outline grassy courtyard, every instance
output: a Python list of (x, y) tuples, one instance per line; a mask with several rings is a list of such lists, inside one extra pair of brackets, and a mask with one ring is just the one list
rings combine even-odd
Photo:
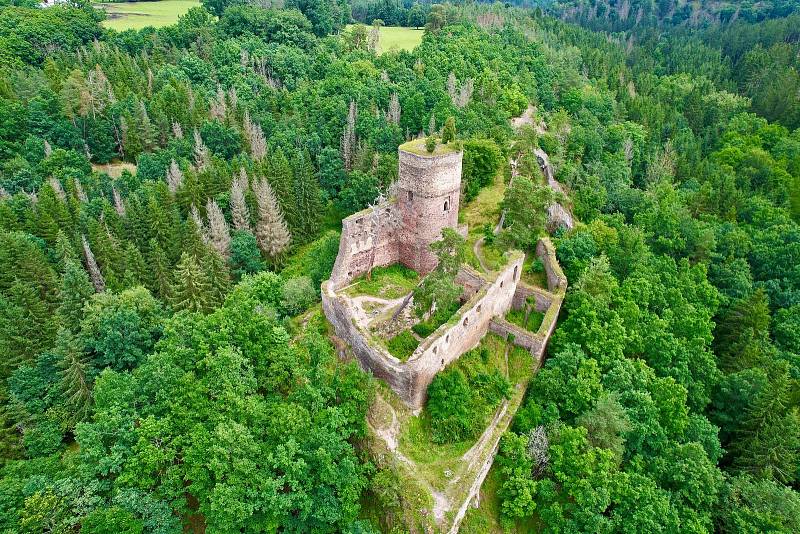
[(130, 29), (138, 30), (149, 26), (158, 27), (168, 26), (177, 22), (179, 17), (184, 15), (190, 8), (200, 6), (200, 0), (161, 0), (157, 1), (113, 3), (97, 3), (97, 7), (106, 10), (107, 18), (102, 24), (107, 28), (122, 31)]

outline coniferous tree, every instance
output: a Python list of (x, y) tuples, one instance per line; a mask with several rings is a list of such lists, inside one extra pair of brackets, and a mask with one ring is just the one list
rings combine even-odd
[(752, 367), (763, 362), (767, 348), (765, 345), (769, 337), (770, 316), (768, 299), (765, 291), (759, 288), (748, 297), (735, 302), (722, 316), (715, 331), (715, 344), (722, 368), (730, 372)]
[(771, 379), (758, 393), (744, 415), (744, 424), (731, 446), (736, 457), (734, 463), (737, 468), (762, 478), (771, 478), (783, 484), (788, 484), (796, 480), (798, 460), (800, 460), (800, 415), (796, 406), (790, 407), (791, 383), (787, 365), (782, 362), (774, 365)]
[(55, 249), (59, 272), (65, 272), (66, 267), (69, 262), (76, 260), (77, 257), (73, 246), (66, 234), (62, 229), (58, 234)]
[(55, 332), (54, 323), (51, 319), (51, 313), (47, 305), (40, 297), (36, 289), (30, 284), (17, 280), (8, 291), (0, 294), (0, 352), (3, 356), (0, 360), (0, 377), (4, 378), (22, 363), (33, 360), (39, 352), (51, 346)]
[(61, 292), (61, 303), (57, 312), (62, 328), (77, 329), (83, 317), (83, 306), (96, 291), (92, 284), (87, 273), (77, 261), (73, 260), (69, 260), (66, 265), (62, 279)]
[(257, 196), (259, 211), (259, 218), (256, 230), (256, 235), (260, 247), (273, 261), (285, 252), (291, 242), (291, 235), (283, 218), (280, 207), (272, 189), (266, 180), (260, 179), (252, 185)]
[(285, 221), (289, 228), (290, 232), (294, 233), (297, 227), (297, 210), (295, 202), (295, 196), (294, 177), (292, 167), (281, 149), (278, 149), (271, 154), (270, 159), (268, 181), (280, 206)]
[(174, 310), (186, 310), (198, 312), (204, 312), (209, 310), (213, 301), (212, 288), (206, 272), (202, 269), (194, 255), (183, 252), (174, 272), (171, 294), (171, 302)]
[(209, 282), (210, 292), (209, 290), (210, 300), (209, 305), (213, 308), (222, 305), (230, 288), (230, 274), (224, 259), (214, 250), (209, 250), (204, 260), (204, 271)]
[(199, 132), (196, 128), (193, 133), (194, 145), (194, 166), (197, 171), (201, 171), (207, 168), (211, 160), (210, 152), (208, 148), (205, 144)]
[(183, 183), (184, 176), (178, 165), (174, 159), (172, 159), (166, 177), (166, 181), (170, 192), (174, 194), (180, 189)]
[(96, 291), (101, 292), (105, 291), (105, 280), (96, 261), (85, 234), (82, 237), (82, 244), (85, 262), (91, 279)]
[(171, 271), (170, 264), (165, 252), (155, 239), (151, 239), (149, 245), (150, 250), (148, 263), (150, 276), (148, 287), (154, 293), (162, 300), (167, 301), (171, 301), (171, 281), (170, 277)]
[(308, 153), (302, 153), (296, 161), (295, 184), (295, 203), (297, 214), (299, 236), (298, 241), (302, 243), (310, 241), (318, 233), (323, 210), (322, 193), (311, 163)]
[(242, 167), (239, 176), (234, 178), (232, 182), (230, 200), (233, 225), (235, 230), (246, 231), (251, 232), (251, 222), (249, 209), (245, 200), (245, 193), (248, 189), (248, 181), (246, 171)]
[(59, 388), (64, 399), (68, 414), (65, 423), (68, 428), (74, 428), (75, 424), (86, 419), (89, 414), (91, 399), (90, 383), (88, 376), (89, 364), (79, 337), (65, 329), (61, 329), (58, 334), (57, 344), (55, 349), (60, 359), (60, 373)]
[(441, 140), (444, 145), (452, 141), (455, 141), (456, 135), (455, 120), (451, 115), (445, 122), (442, 133), (442, 138)]
[(140, 285), (146, 278), (147, 267), (145, 263), (144, 258), (140, 250), (134, 244), (129, 242), (125, 247), (124, 256), (125, 260), (124, 283), (124, 287), (128, 288)]
[(206, 210), (209, 223), (209, 228), (208, 228), (210, 244), (223, 259), (227, 260), (230, 255), (230, 243), (231, 239), (229, 227), (222, 211), (214, 200), (209, 199), (207, 203)]

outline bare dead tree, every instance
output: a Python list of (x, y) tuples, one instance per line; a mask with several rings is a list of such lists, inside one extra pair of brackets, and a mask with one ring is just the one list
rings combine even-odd
[(222, 211), (214, 199), (208, 199), (206, 208), (209, 226), (209, 237), (211, 246), (225, 259), (230, 258), (230, 249), (231, 239), (229, 227)]
[(124, 202), (121, 196), (114, 186), (112, 186), (112, 193), (114, 204), (115, 210), (120, 217), (124, 217), (126, 212)]
[(173, 159), (170, 164), (166, 177), (166, 181), (170, 192), (174, 195), (177, 191), (182, 185), (184, 176), (178, 165), (174, 159)]
[(231, 210), (234, 229), (241, 230), (252, 231), (250, 223), (250, 215), (248, 207), (245, 201), (245, 193), (249, 187), (247, 175), (245, 169), (241, 168), (239, 177), (234, 177), (231, 188)]
[(82, 235), (82, 245), (88, 273), (95, 289), (99, 293), (105, 291), (105, 282), (98, 265), (92, 252), (88, 241), (85, 235)]

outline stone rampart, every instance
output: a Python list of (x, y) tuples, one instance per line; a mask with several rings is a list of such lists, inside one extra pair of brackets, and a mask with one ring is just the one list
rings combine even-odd
[(428, 386), (438, 372), (469, 350), (475, 347), (485, 335), (493, 318), (504, 315), (510, 308), (524, 259), (524, 254), (517, 253), (510, 255), (508, 263), (495, 279), (485, 282), (483, 286), (471, 296), (448, 323), (441, 326), (421, 343), (407, 361), (403, 362), (392, 355), (372, 337), (371, 333), (357, 325), (349, 297), (337, 293), (331, 281), (322, 284), (322, 302), (325, 315), (334, 327), (337, 336), (348, 342), (362, 367), (383, 380), (408, 404), (414, 409), (420, 409), (425, 401)]
[(536, 311), (542, 313), (546, 312), (552, 304), (553, 297), (551, 293), (539, 288), (531, 287), (520, 284), (516, 290), (512, 304), (512, 308), (516, 310), (525, 309), (531, 302)]
[(545, 271), (549, 292), (563, 295), (567, 288), (567, 280), (557, 260), (555, 249), (549, 238), (543, 238), (537, 243), (536, 252), (537, 257), (542, 261)]
[(366, 273), (373, 267), (390, 265), (399, 262), (399, 251), (400, 215), (396, 202), (392, 200), (351, 215), (343, 220), (339, 251), (331, 274), (330, 283), (335, 289), (339, 289), (354, 279)]

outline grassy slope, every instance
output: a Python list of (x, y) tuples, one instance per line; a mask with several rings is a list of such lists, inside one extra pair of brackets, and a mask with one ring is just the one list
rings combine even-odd
[(176, 23), (179, 16), (184, 15), (189, 9), (200, 5), (200, 0), (161, 0), (149, 2), (103, 3), (95, 5), (106, 10), (108, 17), (103, 23), (106, 28), (122, 31), (129, 29), (140, 29), (148, 26), (159, 27), (170, 25)]

